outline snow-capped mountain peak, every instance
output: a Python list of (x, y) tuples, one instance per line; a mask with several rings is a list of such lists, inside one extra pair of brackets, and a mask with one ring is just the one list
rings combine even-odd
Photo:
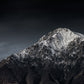
[[(62, 48), (66, 48), (70, 43), (71, 42), (78, 38), (81, 38), (79, 39), (84, 40), (84, 35), (81, 34), (81, 36), (79, 32), (79, 34), (71, 31), (70, 29), (64, 28), (59, 28), (55, 30), (54, 31), (49, 33), (47, 36), (45, 35), (37, 42), (40, 44), (42, 44), (46, 46), (49, 46), (56, 50), (60, 50)], [(83, 37), (83, 38), (82, 39), (82, 37)]]
[[(25, 58), (30, 55), (31, 52), (31, 56), (33, 58), (37, 55), (33, 55), (32, 53), (37, 54), (39, 54), (44, 48), (44, 47), (48, 48), (46, 49), (51, 52), (51, 56), (56, 55), (54, 56), (59, 56), (57, 55), (61, 53), (58, 52), (61, 52), (65, 50), (66, 52), (68, 45), (69, 47), (70, 43), (77, 42), (78, 39), (80, 43), (81, 42), (84, 41), (84, 35), (79, 33), (73, 32), (69, 29), (65, 28), (59, 28), (53, 31), (48, 33), (48, 34), (41, 37), (38, 42), (35, 43), (32, 47), (25, 49), (18, 53), (14, 54), (15, 56), (21, 60), (22, 57), (22, 61), (24, 57)], [(38, 46), (37, 50), (39, 50), (35, 52), (36, 45), (37, 46)], [(47, 56), (46, 60), (47, 58), (50, 59), (51, 59), (51, 57)], [(47, 52), (42, 53), (44, 54)], [(43, 56), (44, 58), (44, 55)]]

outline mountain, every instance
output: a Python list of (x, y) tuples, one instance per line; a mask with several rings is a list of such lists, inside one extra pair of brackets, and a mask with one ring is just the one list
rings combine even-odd
[(13, 54), (5, 59), (3, 59), (0, 63), (0, 84), (84, 84), (84, 35), (76, 32), (72, 32), (70, 29), (64, 28), (59, 28), (55, 30), (51, 32), (50, 32), (46, 35), (42, 36), (37, 42), (30, 47), (27, 48), (18, 53)]

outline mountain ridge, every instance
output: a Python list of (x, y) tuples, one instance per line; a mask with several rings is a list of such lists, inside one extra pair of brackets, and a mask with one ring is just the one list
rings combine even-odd
[[(84, 43), (84, 35), (79, 33), (73, 32), (69, 29), (65, 28), (59, 28), (49, 33), (47, 34), (49, 35), (44, 35), (40, 40), (30, 47), (29, 47), (18, 53), (16, 53), (10, 56), (6, 59), (0, 62), (0, 84), (79, 84), (83, 84), (84, 82), (83, 78), (84, 78)], [(10, 79), (14, 82), (15, 83), (11, 83)], [(6, 82), (4, 83), (4, 79)]]

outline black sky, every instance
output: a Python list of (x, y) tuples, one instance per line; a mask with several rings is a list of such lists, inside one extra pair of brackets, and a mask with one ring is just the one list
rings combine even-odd
[(64, 27), (72, 29), (74, 31), (76, 31), (84, 34), (84, 3), (80, 1), (81, 2), (74, 1), (76, 2), (74, 2), (67, 0), (67, 2), (63, 0), (50, 0), (52, 1), (46, 0), (1, 0), (0, 3), (0, 59), (4, 58), (4, 57), (8, 56), (13, 53), (17, 52), (31, 45), (35, 42), (43, 35), (59, 27)]

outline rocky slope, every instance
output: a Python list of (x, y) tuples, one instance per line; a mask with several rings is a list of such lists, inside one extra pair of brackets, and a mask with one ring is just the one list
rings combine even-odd
[(6, 59), (2, 60), (0, 63), (0, 84), (84, 84), (84, 35), (76, 32), (72, 32), (72, 31), (66, 28), (59, 28), (55, 30), (51, 32), (50, 32), (46, 35), (45, 35), (36, 43), (30, 47), (25, 49), (22, 51), (18, 53), (14, 54), (10, 56)]

